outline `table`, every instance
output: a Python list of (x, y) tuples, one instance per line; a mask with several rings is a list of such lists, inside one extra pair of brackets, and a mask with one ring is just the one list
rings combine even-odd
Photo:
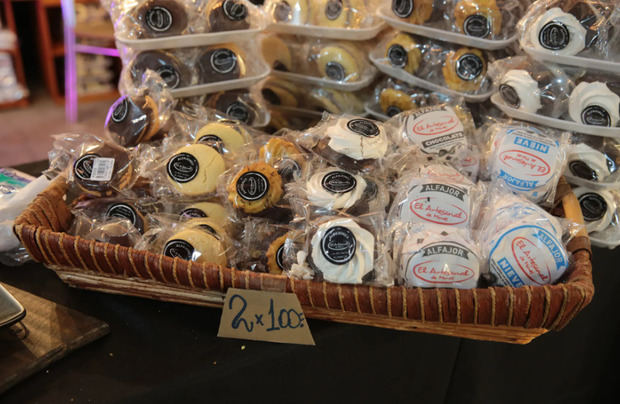
[[(0, 398), (1, 403), (112, 402), (151, 403), (192, 402), (246, 402), (253, 400), (275, 402), (401, 402), (405, 400), (423, 403), (580, 403), (603, 402), (614, 393), (620, 377), (615, 364), (620, 355), (620, 318), (614, 311), (620, 304), (620, 273), (613, 263), (620, 258), (620, 251), (595, 249), (593, 262), (596, 292), (593, 301), (564, 330), (543, 335), (526, 346), (519, 346), (308, 320), (317, 347), (298, 346), (217, 338), (220, 310), (73, 289), (62, 283), (53, 272), (34, 262), (17, 268), (0, 267), (0, 280), (103, 320), (111, 326), (110, 335), (83, 348), (15, 387)], [(20, 169), (34, 173), (39, 166), (29, 165)]]

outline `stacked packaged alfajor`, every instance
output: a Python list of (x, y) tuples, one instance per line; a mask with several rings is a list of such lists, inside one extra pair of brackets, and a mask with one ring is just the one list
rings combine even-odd
[(271, 17), (272, 23), (268, 29), (268, 33), (262, 40), (262, 51), (265, 59), (272, 69), (272, 75), (263, 86), (263, 96), (271, 105), (273, 117), (270, 129), (275, 130), (285, 127), (300, 129), (307, 128), (319, 120), (322, 112), (364, 114), (363, 99), (377, 72), (370, 62), (368, 56), (372, 41), (384, 27), (383, 21), (375, 15), (379, 0), (327, 0), (313, 1), (267, 0), (264, 7)]
[(492, 102), (510, 117), (573, 132), (573, 138), (567, 154), (566, 179), (574, 185), (593, 244), (612, 248), (620, 244), (618, 216), (620, 193), (617, 165), (620, 159), (620, 36), (616, 28), (620, 22), (620, 1), (576, 0), (571, 1), (541, 0), (532, 4), (519, 24), (520, 44), (526, 54), (497, 61), (490, 66), (490, 73), (496, 85), (496, 92), (491, 98)]

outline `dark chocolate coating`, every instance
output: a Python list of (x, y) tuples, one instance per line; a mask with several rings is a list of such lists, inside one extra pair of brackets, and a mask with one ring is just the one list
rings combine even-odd
[(143, 4), (136, 12), (136, 17), (143, 29), (140, 38), (149, 38), (171, 36), (183, 34), (188, 25), (188, 17), (184, 7), (176, 1), (172, 0), (150, 0)]
[(132, 247), (132, 242), (127, 231), (128, 229), (120, 223), (114, 223), (108, 223), (101, 226), (92, 232), (90, 235), (92, 237), (97, 241), (104, 242), (108, 242), (112, 244), (118, 244), (125, 247)]
[(329, 137), (323, 137), (314, 148), (315, 153), (324, 158), (328, 161), (337, 166), (349, 171), (356, 172), (360, 171), (367, 172), (372, 169), (376, 161), (375, 159), (370, 159), (356, 160), (333, 150), (329, 145)]
[(235, 0), (220, 0), (210, 11), (208, 15), (209, 24), (211, 32), (242, 30), (249, 28), (250, 25), (248, 21), (249, 11), (245, 5), (241, 1)]
[(152, 70), (159, 74), (167, 85), (172, 89), (184, 87), (190, 84), (190, 75), (188, 69), (175, 56), (170, 53), (162, 51), (148, 51), (138, 54), (132, 64), (131, 71), (135, 81), (140, 82), (143, 74), (148, 69)]
[(251, 97), (247, 91), (239, 90), (233, 90), (229, 91), (221, 92), (212, 95), (206, 100), (205, 104), (207, 107), (214, 108), (241, 122), (248, 124), (252, 124), (256, 120), (258, 107), (252, 100)]
[(200, 83), (210, 83), (236, 79), (240, 77), (239, 55), (230, 49), (226, 48), (210, 48), (201, 55), (198, 60), (198, 67), (200, 74)]
[(141, 142), (146, 135), (151, 131), (153, 121), (156, 117), (157, 112), (152, 110), (152, 106), (156, 104), (152, 101), (149, 103), (146, 98), (140, 97), (133, 97), (124, 96), (115, 101), (110, 108), (106, 118), (105, 127), (112, 133), (118, 136), (119, 142), (122, 146), (134, 146)]
[[(111, 195), (115, 189), (121, 189), (127, 186), (131, 175), (131, 165), (129, 153), (122, 147), (109, 143), (86, 145), (84, 153), (73, 163), (73, 172), (75, 180), (79, 187), (90, 194), (98, 196)], [(99, 157), (106, 158), (115, 158), (111, 180), (107, 181), (96, 181), (90, 180), (94, 159)]]

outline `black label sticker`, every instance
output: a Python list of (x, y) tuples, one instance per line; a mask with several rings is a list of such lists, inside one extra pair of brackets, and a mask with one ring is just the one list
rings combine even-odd
[(199, 166), (197, 159), (192, 155), (188, 153), (181, 153), (172, 157), (167, 164), (167, 172), (170, 177), (177, 182), (184, 183), (191, 181), (198, 174)]
[(276, 263), (279, 269), (284, 271), (285, 269), (283, 262), (283, 257), (285, 244), (283, 243), (278, 249), (275, 256), (276, 260)]
[(126, 118), (128, 114), (129, 108), (127, 97), (124, 97), (116, 103), (113, 109), (112, 117), (112, 121), (116, 123), (123, 122)]
[(209, 146), (216, 150), (218, 153), (222, 153), (224, 148), (224, 143), (221, 138), (216, 135), (210, 134), (202, 136), (198, 139), (198, 143), (204, 144)]
[(177, 88), (180, 83), (180, 75), (173, 66), (168, 65), (159, 67), (156, 71), (161, 77), (164, 81), (167, 86), (173, 89)]
[(335, 193), (344, 193), (352, 191), (357, 186), (357, 182), (353, 175), (343, 171), (334, 171), (325, 175), (322, 180), (321, 184), (323, 188), (330, 192)]
[(388, 117), (392, 117), (402, 112), (402, 111), (399, 107), (395, 106), (389, 106), (386, 111), (386, 113)]
[(220, 48), (213, 51), (211, 55), (210, 62), (212, 69), (216, 72), (221, 74), (225, 74), (233, 71), (237, 64), (237, 56), (232, 50), (224, 48)]
[(345, 75), (345, 70), (343, 66), (339, 63), (337, 62), (328, 62), (325, 69), (326, 73), (326, 74), (330, 79), (338, 81), (344, 80), (346, 76)]
[(328, 1), (325, 8), (325, 16), (330, 20), (336, 20), (341, 14), (343, 9), (343, 5), (341, 0), (328, 0)]
[(184, 240), (177, 239), (171, 240), (165, 245), (164, 250), (164, 255), (169, 257), (176, 258), (180, 258), (186, 260), (191, 260), (194, 252), (194, 247), (188, 242)]
[(390, 62), (394, 67), (403, 68), (407, 65), (408, 61), (408, 57), (407, 52), (404, 47), (398, 44), (394, 44), (389, 47), (387, 53), (387, 57)]
[(123, 219), (127, 219), (135, 226), (137, 222), (137, 214), (134, 208), (128, 204), (122, 203), (114, 203), (109, 206), (107, 210), (105, 215), (107, 218), (114, 217)]
[(474, 80), (479, 77), (483, 70), (483, 62), (480, 57), (474, 54), (468, 53), (460, 57), (456, 62), (456, 72), (459, 78), (466, 81), (470, 81)]
[(241, 122), (248, 123), (250, 116), (249, 108), (248, 105), (241, 101), (237, 100), (228, 105), (225, 112), (228, 115)]
[(159, 32), (164, 32), (170, 29), (171, 25), (172, 27), (173, 20), (171, 12), (167, 9), (163, 7), (159, 6), (154, 6), (147, 11), (145, 15), (146, 23), (149, 28), (154, 31)]
[(597, 172), (593, 169), (586, 163), (580, 160), (576, 160), (569, 163), (569, 169), (573, 175), (587, 180), (594, 181), (598, 181), (598, 176)]
[(380, 132), (378, 126), (370, 120), (358, 118), (359, 119), (354, 119), (350, 120), (347, 124), (347, 128), (352, 131), (363, 136), (368, 137), (374, 137), (378, 136)]
[(543, 48), (551, 50), (560, 50), (565, 48), (570, 43), (570, 33), (567, 27), (563, 23), (556, 21), (551, 21), (544, 25), (539, 34), (539, 42)]
[(234, 0), (225, 0), (222, 7), (226, 16), (229, 20), (235, 21), (239, 21), (243, 20), (247, 17), (248, 13), (247, 8), (244, 4)]
[(589, 125), (607, 127), (611, 127), (611, 119), (609, 114), (606, 109), (598, 105), (589, 105), (582, 111), (581, 116), (582, 123)]
[(100, 157), (99, 155), (95, 154), (86, 154), (81, 157), (75, 162), (74, 167), (74, 173), (79, 179), (84, 180), (90, 180), (91, 178), (94, 159)]
[(244, 200), (253, 201), (258, 200), (264, 197), (267, 193), (269, 189), (269, 183), (265, 175), (261, 173), (253, 171), (250, 171), (240, 176), (237, 182), (236, 187), (237, 192)]
[(397, 17), (404, 18), (408, 18), (412, 14), (414, 6), (413, 0), (392, 0), (392, 10)]
[(465, 33), (467, 35), (475, 37), (483, 38), (489, 35), (490, 31), (490, 24), (488, 19), (484, 15), (478, 14), (474, 14), (466, 18), (463, 25), (463, 30)]
[(519, 108), (521, 103), (518, 94), (515, 89), (511, 86), (506, 84), (501, 84), (499, 87), (500, 94), (505, 102), (509, 105), (515, 108)]
[(180, 213), (180, 216), (184, 218), (204, 218), (209, 216), (206, 213), (199, 209), (195, 208), (187, 208)]
[(323, 255), (330, 263), (337, 265), (342, 265), (348, 263), (354, 257), (356, 249), (356, 240), (354, 235), (348, 228), (340, 226), (336, 226), (327, 230), (321, 241), (320, 247)]
[(298, 178), (301, 174), (301, 168), (298, 162), (293, 159), (289, 158), (283, 158), (274, 165), (274, 167), (278, 172), (284, 179), (293, 180), (294, 178)]
[(579, 202), (583, 215), (585, 221), (590, 222), (599, 220), (604, 217), (607, 210), (607, 204), (603, 197), (598, 194), (594, 193), (585, 193), (579, 197)]

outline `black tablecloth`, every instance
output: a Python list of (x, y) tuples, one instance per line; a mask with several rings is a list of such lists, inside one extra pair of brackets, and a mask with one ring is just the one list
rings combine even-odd
[[(620, 259), (620, 251), (595, 249), (593, 262), (596, 291), (593, 302), (562, 331), (547, 333), (525, 346), (520, 346), (309, 320), (317, 347), (298, 346), (217, 338), (220, 310), (73, 289), (62, 283), (52, 271), (34, 263), (15, 268), (0, 267), (0, 280), (101, 319), (110, 324), (112, 334), (81, 349), (10, 390), (0, 400), (9, 403), (39, 403), (134, 402), (140, 403), (231, 402), (354, 402), (487, 403), (577, 403), (606, 402), (615, 392), (620, 375), (615, 365), (620, 353), (617, 342), (620, 332), (620, 320), (616, 310), (620, 307), (620, 270), (614, 259)], [(33, 173), (36, 168), (24, 167)]]

